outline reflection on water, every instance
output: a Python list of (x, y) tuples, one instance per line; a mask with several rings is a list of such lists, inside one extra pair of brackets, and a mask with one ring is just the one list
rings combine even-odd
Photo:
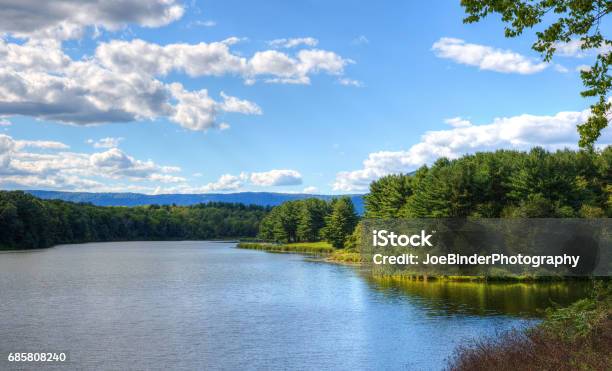
[(499, 331), (533, 324), (532, 315), (549, 304), (549, 300), (570, 301), (579, 293), (576, 288), (560, 284), (538, 285), (492, 285), (461, 283), (409, 282), (365, 279), (352, 267), (305, 261), (301, 255), (277, 254), (232, 248), (234, 243), (186, 242), (126, 242), (74, 245), (36, 251), (0, 253), (0, 370), (23, 369), (28, 365), (9, 365), (5, 359), (10, 351), (63, 351), (69, 353), (69, 364), (45, 365), (46, 370), (56, 369), (163, 370), (167, 369), (198, 370), (270, 369), (435, 370), (443, 368), (454, 349), (468, 339), (494, 335)]
[(545, 308), (555, 305), (565, 306), (588, 295), (591, 284), (585, 281), (532, 283), (507, 283), (455, 282), (431, 280), (429, 281), (413, 280), (405, 278), (373, 277), (363, 275), (371, 287), (390, 296), (403, 295), (417, 299), (430, 315), (463, 314), (486, 315), (509, 315), (525, 317), (538, 317), (543, 315)]

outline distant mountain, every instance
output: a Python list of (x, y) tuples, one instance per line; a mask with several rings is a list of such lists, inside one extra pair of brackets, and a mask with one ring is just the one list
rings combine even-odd
[[(100, 193), (78, 192), (45, 191), (41, 190), (27, 190), (26, 192), (43, 199), (59, 199), (74, 202), (83, 202), (90, 203), (101, 206), (134, 206), (154, 204), (164, 205), (168, 204), (185, 205), (190, 205), (199, 203), (216, 202), (222, 202), (251, 204), (265, 206), (273, 206), (278, 205), (286, 201), (302, 199), (314, 197), (325, 200), (329, 200), (339, 196), (327, 195), (295, 194), (285, 193), (259, 192), (247, 192), (220, 194), (166, 194), (152, 195), (133, 193)], [(352, 200), (359, 214), (363, 213), (364, 207), (362, 195), (348, 195)]]

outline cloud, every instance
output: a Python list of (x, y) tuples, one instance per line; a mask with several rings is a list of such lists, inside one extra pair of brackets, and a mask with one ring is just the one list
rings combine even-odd
[[(154, 193), (203, 193), (240, 191), (246, 186), (257, 186), (261, 187), (282, 186), (289, 186), (302, 184), (302, 177), (300, 173), (294, 170), (271, 170), (264, 172), (259, 172), (251, 173), (243, 172), (238, 175), (228, 174), (221, 175), (218, 180), (208, 183), (203, 186), (192, 186), (185, 182), (177, 185), (164, 188), (158, 188)], [(197, 173), (193, 176), (200, 176), (203, 174)]]
[[(14, 44), (0, 40), (0, 56), (5, 55), (5, 62), (0, 67), (0, 115), (22, 115), (71, 124), (85, 125), (112, 122), (126, 122), (138, 120), (152, 120), (162, 117), (166, 117), (184, 127), (193, 130), (205, 130), (219, 126), (216, 121), (219, 112), (232, 112), (246, 114), (261, 114), (261, 110), (256, 104), (224, 94), (224, 101), (218, 102), (208, 96), (207, 90), (187, 91), (178, 83), (167, 84), (157, 79), (154, 74), (164, 74), (163, 60), (131, 66), (130, 55), (124, 56), (127, 63), (123, 65), (114, 59), (117, 64), (95, 58), (79, 60), (73, 60), (64, 54), (59, 43), (55, 41), (29, 41), (23, 44)], [(154, 49), (161, 47), (151, 44), (142, 44), (153, 49), (150, 53), (142, 49), (142, 57), (154, 58)]]
[(310, 37), (306, 37), (302, 38), (284, 38), (272, 40), (267, 43), (274, 48), (293, 48), (302, 45), (313, 47), (318, 46), (318, 40), (314, 38)]
[(128, 155), (117, 148), (111, 148), (106, 151), (92, 154), (89, 158), (89, 162), (95, 170), (111, 178), (116, 178), (125, 177), (133, 179), (148, 179), (166, 182), (176, 182), (186, 180), (183, 178), (170, 176), (164, 173), (177, 171), (175, 167), (166, 168), (158, 166), (152, 160), (144, 161), (138, 160)]
[(467, 43), (462, 39), (443, 37), (433, 44), (432, 49), (437, 57), (450, 59), (458, 63), (479, 67), (482, 70), (488, 70), (505, 73), (531, 74), (540, 72), (547, 68), (548, 64), (531, 59), (517, 53), (507, 50), (498, 49), (482, 45)]
[(559, 42), (554, 44), (555, 52), (556, 56), (568, 57), (583, 58), (592, 55), (608, 52), (612, 51), (612, 46), (606, 45), (602, 45), (601, 47), (597, 48), (582, 49), (583, 41), (578, 39), (574, 39), (567, 43)]
[(213, 27), (217, 25), (217, 24), (215, 21), (211, 20), (196, 20), (198, 21), (190, 22), (188, 25), (188, 27)]
[(239, 75), (248, 83), (252, 83), (262, 76), (266, 82), (308, 84), (310, 80), (309, 75), (323, 72), (333, 75), (343, 74), (345, 67), (353, 61), (341, 57), (334, 52), (316, 49), (301, 50), (294, 56), (275, 50), (258, 51), (249, 59), (230, 52), (230, 46), (236, 42), (238, 38), (230, 38), (220, 42), (191, 44), (170, 44), (162, 46), (141, 40), (121, 41), (117, 40), (101, 44), (96, 51), (96, 58), (103, 65), (110, 69), (124, 72), (139, 71), (149, 74), (164, 76), (173, 71), (183, 72), (192, 77), (207, 76)]
[(126, 0), (118, 4), (112, 1), (100, 0), (77, 1), (65, 0), (49, 1), (27, 0), (2, 0), (0, 16), (0, 32), (13, 34), (19, 37), (54, 38), (68, 39), (80, 37), (86, 27), (102, 28), (113, 31), (123, 28), (130, 24), (135, 24), (146, 27), (159, 27), (170, 23), (180, 18), (184, 12), (184, 6), (174, 0)]
[(220, 42), (189, 44), (182, 43), (170, 44), (163, 46), (138, 39), (129, 41), (115, 40), (100, 44), (95, 51), (96, 58), (101, 64), (110, 69), (125, 72), (139, 71), (151, 75), (165, 76), (172, 71), (182, 72), (192, 77), (207, 76), (220, 76), (228, 74), (244, 74), (247, 62), (245, 58), (232, 53), (228, 47), (237, 42), (238, 38), (230, 38)]
[(92, 145), (95, 148), (111, 148), (118, 147), (120, 142), (125, 139), (121, 137), (106, 137), (98, 140), (89, 139), (85, 142)]
[(4, 127), (11, 126), (12, 124), (12, 122), (4, 118), (0, 118), (0, 127)]
[[(366, 191), (370, 182), (388, 174), (410, 172), (425, 164), (430, 164), (440, 157), (457, 158), (465, 154), (503, 149), (527, 150), (536, 146), (540, 146), (550, 150), (565, 148), (575, 148), (578, 141), (576, 126), (588, 118), (590, 110), (560, 112), (551, 116), (543, 116), (524, 114), (516, 116), (494, 119), (491, 123), (484, 125), (467, 125), (467, 121), (456, 117), (445, 121), (461, 125), (452, 129), (426, 132), (418, 143), (403, 151), (383, 151), (371, 153), (363, 163), (362, 169), (351, 171), (344, 171), (337, 174), (333, 187), (336, 191)], [(599, 140), (600, 144), (612, 144), (612, 128), (605, 128)]]
[(467, 127), (472, 126), (472, 123), (468, 120), (464, 119), (460, 117), (456, 117), (452, 118), (449, 118), (444, 120), (445, 123), (455, 128), (462, 127)]
[(243, 179), (242, 177), (229, 174), (224, 174), (215, 182), (208, 183), (197, 191), (204, 192), (204, 193), (211, 192), (235, 191), (241, 188)]
[(27, 147), (31, 147), (43, 149), (51, 149), (55, 150), (62, 149), (67, 149), (70, 147), (62, 142), (52, 141), (48, 141), (34, 140), (36, 141), (28, 140), (20, 140), (15, 142), (15, 149), (20, 150)]
[[(127, 186), (110, 183), (108, 181), (125, 180), (131, 182), (179, 183), (186, 182), (185, 178), (172, 174), (180, 172), (180, 168), (171, 166), (161, 166), (150, 160), (144, 161), (137, 159), (114, 147), (103, 152), (85, 153), (64, 151), (69, 148), (65, 143), (50, 141), (40, 141), (16, 140), (7, 135), (0, 134), (0, 187), (61, 189), (98, 191), (105, 191), (111, 189), (119, 189)], [(123, 188), (124, 189), (146, 190), (145, 186), (133, 185), (138, 188)]]
[(170, 44), (163, 46), (139, 40), (123, 41), (116, 40), (99, 44), (93, 56), (76, 60), (65, 54), (59, 41), (30, 39), (23, 43), (13, 43), (0, 39), (0, 57), (4, 61), (0, 66), (0, 116), (23, 115), (57, 122), (80, 125), (151, 120), (166, 118), (189, 130), (206, 130), (212, 128), (228, 128), (227, 122), (222, 125), (217, 120), (221, 113), (232, 113), (258, 115), (263, 112), (256, 103), (221, 93), (221, 100), (212, 97), (206, 89), (190, 91), (177, 82), (165, 82), (159, 79), (176, 70), (192, 77), (233, 75), (241, 77), (248, 85), (260, 80), (272, 83), (309, 84), (311, 75), (323, 73), (335, 76), (343, 75), (345, 66), (353, 62), (330, 51), (315, 49), (300, 50), (291, 55), (275, 50), (259, 51), (249, 58), (233, 53), (229, 47), (241, 39), (233, 37), (219, 42), (191, 44)]
[(361, 35), (352, 40), (352, 44), (355, 45), (362, 45), (369, 44), (369, 41), (367, 37), (363, 35)]
[(253, 115), (261, 115), (262, 111), (260, 107), (254, 103), (246, 100), (242, 100), (235, 97), (229, 96), (223, 92), (219, 93), (223, 99), (223, 102), (219, 104), (219, 108), (223, 111)]
[(593, 67), (588, 65), (582, 64), (578, 66), (575, 69), (577, 72), (588, 71)]
[(338, 83), (344, 86), (362, 87), (364, 86), (362, 82), (361, 81), (348, 78), (342, 78), (338, 80)]
[(556, 43), (554, 46), (556, 50), (556, 54), (560, 56), (573, 57), (583, 57), (585, 56), (584, 52), (581, 47), (583, 42), (580, 40), (573, 40), (566, 43)]
[(310, 194), (316, 194), (318, 192), (318, 188), (313, 186), (310, 186), (303, 189), (303, 193)]
[(272, 170), (265, 172), (261, 172), (251, 173), (249, 178), (252, 184), (258, 186), (284, 186), (297, 185), (302, 184), (302, 177), (300, 173), (294, 170)]
[(310, 75), (324, 72), (331, 75), (342, 75), (346, 66), (354, 62), (349, 59), (345, 59), (333, 52), (319, 49), (312, 49), (308, 50), (300, 50), (295, 57), (273, 50), (264, 51), (255, 53), (249, 61), (246, 76), (248, 80), (253, 80), (259, 76), (269, 76), (263, 80), (269, 83), (300, 84), (310, 84)]

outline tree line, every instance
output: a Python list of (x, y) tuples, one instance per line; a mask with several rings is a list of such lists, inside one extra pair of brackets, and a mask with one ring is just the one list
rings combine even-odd
[(263, 219), (260, 225), (258, 236), (262, 240), (286, 243), (303, 242), (312, 242), (326, 240), (338, 249), (344, 247), (358, 222), (358, 216), (350, 197), (340, 197), (328, 201), (312, 198), (301, 200), (289, 201), (275, 207)]
[[(612, 216), (612, 147), (608, 146), (600, 151), (590, 150), (563, 150), (549, 152), (541, 148), (535, 148), (528, 152), (505, 150), (478, 153), (451, 160), (441, 157), (431, 167), (425, 166), (410, 174), (394, 174), (383, 177), (370, 184), (369, 192), (365, 197), (365, 218), (436, 218), (447, 217), (520, 218), (554, 217), (567, 218), (599, 218)], [(327, 240), (336, 248), (354, 247), (360, 238), (360, 227), (349, 198), (340, 198), (329, 202), (313, 199), (287, 202), (274, 208), (261, 222), (258, 237), (263, 240), (281, 242), (308, 242)]]
[(75, 203), (57, 200), (43, 200), (20, 191), (0, 191), (0, 249), (20, 249), (43, 248), (58, 244), (100, 241), (151, 240), (191, 239), (196, 240), (248, 237), (256, 237), (261, 219), (270, 211), (269, 207), (224, 203), (211, 203), (188, 206), (155, 205), (132, 207), (103, 207), (85, 203)]
[[(371, 183), (369, 193), (365, 197), (365, 218), (483, 217), (612, 217), (612, 146), (597, 151), (593, 150), (547, 152), (539, 147), (527, 152), (503, 150), (468, 155), (452, 160), (441, 158), (430, 167), (424, 166), (413, 173), (389, 175)], [(105, 207), (55, 200), (42, 200), (20, 191), (0, 191), (0, 248), (42, 248), (57, 244), (97, 241), (185, 239), (204, 239), (250, 237), (282, 243), (328, 241), (336, 248), (352, 246), (358, 238), (359, 218), (349, 197), (341, 197), (328, 201), (313, 198), (286, 202), (274, 208), (223, 203), (212, 203), (187, 206), (154, 205), (133, 207)]]
[(371, 183), (369, 194), (365, 196), (365, 218), (391, 218), (456, 217), (513, 217), (517, 218), (556, 217), (612, 217), (612, 146), (600, 151), (588, 150), (577, 151), (563, 150), (548, 152), (538, 147), (528, 152), (504, 150), (467, 155), (454, 160), (440, 158), (431, 167), (423, 166), (411, 175), (405, 174), (389, 175)]

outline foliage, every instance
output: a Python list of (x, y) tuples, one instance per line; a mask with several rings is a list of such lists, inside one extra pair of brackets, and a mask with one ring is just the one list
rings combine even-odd
[(321, 231), (325, 224), (325, 218), (331, 211), (329, 203), (323, 200), (313, 198), (301, 200), (291, 201), (285, 202), (278, 206), (274, 207), (271, 211), (262, 221), (260, 225), (258, 237), (263, 240), (284, 243), (307, 242), (317, 241), (322, 240)]
[(358, 220), (353, 203), (349, 197), (341, 197), (328, 202), (313, 198), (286, 202), (273, 208), (267, 216), (261, 222), (258, 236), (261, 240), (285, 244), (293, 244), (303, 242), (316, 242), (324, 239), (331, 243), (335, 248), (343, 248), (345, 242), (352, 233)]
[(605, 16), (612, 12), (612, 0), (543, 0), (531, 1), (523, 0), (511, 1), (489, 0), (460, 0), (467, 15), (464, 19), (464, 23), (475, 23), (493, 13), (501, 15), (502, 21), (506, 23), (505, 30), (505, 37), (517, 37), (525, 31), (543, 23), (546, 25), (544, 30), (536, 32), (537, 40), (531, 47), (542, 54), (545, 61), (550, 61), (561, 44), (579, 41), (581, 50), (596, 49), (598, 53), (595, 64), (589, 69), (581, 71), (581, 78), (586, 89), (580, 93), (585, 97), (597, 97), (597, 101), (591, 106), (591, 115), (586, 122), (578, 126), (581, 147), (589, 147), (593, 145), (602, 131), (608, 124), (612, 103), (607, 100), (607, 96), (612, 88), (612, 78), (608, 72), (612, 61), (612, 41), (602, 34), (600, 26)]
[(329, 242), (336, 248), (344, 248), (346, 242), (353, 232), (358, 222), (358, 217), (353, 204), (349, 197), (342, 197), (333, 201), (332, 202), (332, 213), (327, 216), (325, 226), (323, 230), (323, 234), (328, 242)]
[(370, 187), (370, 194), (366, 196), (366, 217), (400, 218), (407, 217), (591, 217), (612, 216), (611, 190), (612, 176), (612, 146), (598, 152), (593, 150), (548, 152), (540, 148), (525, 152), (501, 150), (494, 152), (478, 153), (453, 160), (439, 159), (431, 168), (423, 167), (413, 175), (391, 175), (373, 182)]
[(548, 310), (546, 319), (539, 325), (532, 329), (516, 330), (460, 346), (449, 361), (449, 370), (468, 370), (472, 371), (491, 370), (609, 370), (612, 363), (612, 307), (612, 284), (608, 280), (596, 282), (593, 295), (589, 298), (578, 301), (566, 308)]
[(76, 243), (96, 241), (185, 239), (205, 239), (228, 238), (255, 236), (260, 222), (270, 208), (237, 204), (217, 203), (199, 204), (191, 206), (162, 206), (156, 205), (133, 207), (103, 207), (82, 203), (75, 203), (56, 200), (42, 200), (20, 191), (0, 191), (0, 249), (21, 249), (42, 248), (64, 243)]
[(324, 241), (317, 242), (308, 242), (285, 244), (263, 243), (246, 243), (242, 242), (237, 245), (238, 248), (257, 250), (262, 250), (272, 252), (300, 253), (319, 254), (328, 254), (334, 251), (334, 248), (328, 243)]

